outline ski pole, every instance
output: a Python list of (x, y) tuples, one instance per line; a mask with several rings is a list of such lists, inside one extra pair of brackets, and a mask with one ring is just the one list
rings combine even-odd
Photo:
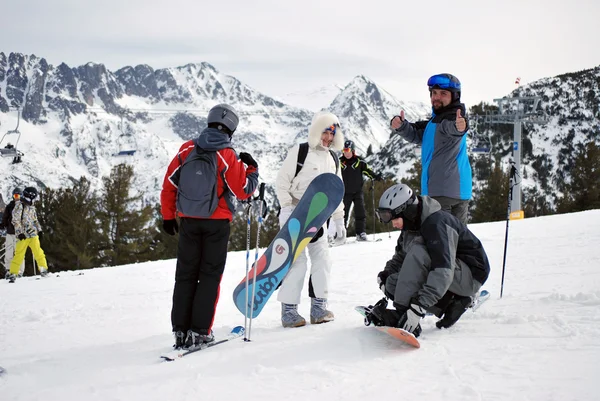
[(245, 210), (247, 223), (246, 244), (246, 279), (245, 290), (246, 294), (245, 303), (245, 307), (244, 332), (246, 333), (248, 321), (248, 300), (249, 302), (248, 293), (248, 288), (249, 282), (248, 284), (249, 266), (250, 249), (251, 223), (251, 213), (250, 215), (251, 204), (252, 203), (248, 202)]
[(252, 315), (254, 307), (255, 290), (256, 282), (257, 271), (257, 267), (259, 248), (260, 232), (263, 220), (263, 207), (264, 199), (265, 183), (260, 183), (258, 200), (259, 202), (259, 208), (256, 240), (255, 257), (254, 265), (253, 270), (254, 270), (252, 286), (252, 295), (250, 308), (251, 312), (249, 323), (248, 332), (248, 336), (244, 340), (250, 342), (252, 323)]
[(375, 203), (374, 185), (374, 180), (375, 179), (371, 178), (371, 188), (372, 196), (373, 216), (373, 241), (377, 240), (376, 239), (375, 237), (376, 227), (376, 222)]
[(508, 202), (505, 235), (502, 270), (501, 285), (500, 298), (502, 298), (505, 273), (507, 246), (509, 227), (510, 216), (511, 210), (511, 206), (513, 195), (513, 188), (515, 184), (516, 169), (513, 162), (511, 160), (511, 166), (509, 180)]

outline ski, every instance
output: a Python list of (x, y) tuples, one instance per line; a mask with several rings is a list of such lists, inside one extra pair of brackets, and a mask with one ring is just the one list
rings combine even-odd
[(222, 344), (233, 339), (243, 336), (245, 331), (244, 327), (240, 326), (236, 326), (228, 335), (221, 339), (208, 343), (204, 343), (196, 347), (188, 349), (183, 349), (175, 350), (159, 355), (163, 360), (170, 361), (174, 361), (192, 353), (216, 346), (217, 345)]

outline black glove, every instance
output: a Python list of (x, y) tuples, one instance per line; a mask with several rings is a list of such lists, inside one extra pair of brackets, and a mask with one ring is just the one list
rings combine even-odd
[(254, 168), (258, 168), (258, 164), (257, 163), (250, 154), (245, 152), (241, 152), (239, 155), (240, 160), (246, 164), (246, 165), (256, 167)]
[(40, 240), (41, 240), (43, 236), (43, 232), (42, 231), (38, 231), (37, 235)]
[(375, 175), (375, 180), (378, 181), (382, 181), (383, 179), (383, 175), (380, 173), (379, 173)]
[(21, 233), (23, 234), (19, 234), (17, 238), (20, 240), (25, 240), (26, 238), (25, 234)]
[(377, 282), (378, 286), (382, 292), (386, 295), (385, 286), (386, 281), (390, 274), (388, 271), (384, 270), (384, 271), (379, 272), (377, 276)]
[(178, 225), (176, 219), (172, 219), (170, 220), (163, 220), (163, 230), (168, 234), (173, 236), (174, 235), (178, 232)]

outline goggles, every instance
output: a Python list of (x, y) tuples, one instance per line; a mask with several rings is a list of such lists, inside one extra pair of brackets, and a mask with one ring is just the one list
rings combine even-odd
[(19, 194), (13, 194), (13, 198), (15, 199), (19, 199), (21, 195)]
[(350, 148), (343, 148), (343, 152), (352, 152), (352, 149)]
[(437, 87), (441, 89), (445, 89), (459, 91), (461, 90), (461, 84), (453, 77), (451, 77), (446, 74), (439, 74), (433, 76), (428, 79), (427, 84), (430, 89)]
[(375, 210), (375, 213), (381, 223), (387, 224), (392, 220), (400, 217), (404, 218), (403, 213), (407, 208), (415, 203), (416, 197), (414, 194), (406, 202), (394, 209), (379, 208)]
[(391, 209), (376, 209), (375, 213), (380, 222), (386, 224), (390, 222), (393, 218)]
[(323, 132), (326, 133), (331, 133), (334, 135), (335, 135), (337, 130), (340, 126), (340, 125), (336, 123), (337, 124), (333, 124), (326, 128), (325, 128)]

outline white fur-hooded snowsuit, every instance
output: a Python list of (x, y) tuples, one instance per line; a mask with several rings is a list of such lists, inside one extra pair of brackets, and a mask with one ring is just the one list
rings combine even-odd
[[(296, 170), (299, 149), (299, 145), (293, 146), (289, 151), (277, 176), (276, 183), (276, 192), (282, 211), (280, 218), (280, 225), (285, 222), (313, 179), (317, 176), (324, 173), (336, 173), (336, 163), (328, 148), (323, 147), (321, 143), (321, 136), (325, 129), (334, 124), (339, 124), (339, 120), (334, 114), (327, 112), (320, 112), (315, 114), (309, 129), (308, 138), (309, 150), (302, 168), (298, 175), (294, 177)], [(308, 265), (307, 251), (311, 261), (311, 279), (315, 297), (327, 299), (328, 295), (331, 267), (331, 262), (327, 237), (327, 227), (323, 226), (323, 235), (314, 242), (308, 244), (307, 249), (299, 255), (283, 281), (278, 294), (278, 301), (287, 304), (300, 304), (301, 294)], [(342, 130), (338, 128), (331, 144), (331, 150), (341, 151), (344, 141)], [(344, 208), (342, 201), (333, 214), (331, 220), (343, 223)], [(337, 175), (341, 178), (341, 169), (337, 168)]]

